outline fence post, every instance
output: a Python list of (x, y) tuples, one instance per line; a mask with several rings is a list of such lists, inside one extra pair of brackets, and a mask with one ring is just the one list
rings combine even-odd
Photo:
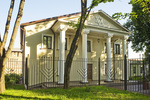
[(98, 80), (100, 86), (100, 74), (101, 76), (100, 71), (100, 58), (99, 56), (98, 63), (98, 72), (99, 76), (98, 74), (99, 78), (98, 76), (99, 80), (99, 82)]
[(124, 90), (127, 90), (127, 59), (125, 54), (124, 59)]
[(28, 89), (28, 75), (29, 63), (29, 54), (27, 58), (26, 56), (26, 64), (25, 68), (26, 66), (25, 71), (25, 81), (26, 89)]
[(145, 67), (144, 63), (145, 63), (143, 58), (143, 83), (145, 80)]
[(149, 65), (148, 72), (149, 78), (150, 76), (150, 53), (148, 53), (148, 61)]

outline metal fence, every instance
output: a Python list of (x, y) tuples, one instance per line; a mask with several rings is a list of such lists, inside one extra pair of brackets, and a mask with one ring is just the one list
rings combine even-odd
[[(124, 89), (124, 59), (116, 59), (111, 61), (112, 67), (111, 65), (111, 70), (108, 71), (107, 68), (107, 60), (104, 60), (102, 61), (99, 59), (96, 61), (92, 59), (79, 59), (79, 58), (73, 60), (70, 75), (70, 86), (76, 86), (95, 85), (103, 85), (107, 86), (116, 87), (120, 89)], [(44, 88), (57, 87), (63, 87), (63, 84), (58, 84), (59, 76), (59, 65), (61, 61), (57, 58), (53, 59), (52, 57), (40, 57), (40, 58), (36, 60), (34, 59), (28, 59), (28, 63), (26, 63), (26, 65), (30, 65), (26, 67), (27, 76), (26, 77), (26, 84), (29, 90), (30, 89), (35, 88), (39, 88), (46, 87)], [(107, 81), (106, 78), (107, 80), (108, 75), (110, 75), (111, 81)], [(87, 78), (87, 82), (83, 82), (83, 81), (86, 76)], [(85, 69), (85, 64), (87, 64), (87, 69)]]
[[(119, 88), (117, 89), (127, 90), (132, 92), (136, 92), (150, 95), (150, 76), (149, 78), (150, 72), (149, 70), (150, 62), (148, 59), (127, 59), (125, 55), (125, 58), (114, 58), (111, 62), (111, 70), (107, 70), (107, 66), (108, 60), (100, 60), (100, 58), (96, 61), (92, 59), (74, 59), (72, 63), (71, 71), (70, 76), (70, 86), (75, 86), (102, 85), (110, 87)], [(44, 88), (59, 87), (63, 87), (63, 84), (58, 84), (59, 76), (59, 65), (61, 61), (57, 58), (47, 57), (41, 57), (38, 59), (27, 59), (26, 65), (28, 65), (26, 68), (26, 84), (28, 88), (28, 89), (37, 88)], [(87, 77), (87, 83), (83, 82), (83, 78)], [(87, 68), (85, 71), (85, 64), (87, 64)], [(111, 80), (107, 81), (107, 79), (109, 76)]]
[(9, 58), (5, 66), (5, 82), (7, 85), (7, 81), (15, 80), (15, 83), (18, 84), (22, 84), (23, 83), (22, 80), (23, 79), (22, 74), (22, 68), (23, 70), (22, 65), (22, 61), (14, 58)]
[(150, 59), (142, 58), (140, 59), (129, 59), (129, 70), (130, 68), (129, 73), (129, 80), (127, 84), (129, 92), (130, 91), (132, 91), (144, 94), (150, 95)]
[[(99, 59), (95, 60), (91, 59), (82, 59), (78, 58), (73, 60), (71, 69), (70, 78), (70, 86), (78, 86), (101, 85), (126, 90), (133, 92), (136, 92), (144, 94), (150, 95), (150, 59), (143, 58), (141, 59), (126, 59), (126, 57), (124, 58), (113, 58), (113, 60), (111, 60), (111, 70), (107, 70), (107, 65), (108, 61), (107, 59), (103, 60)], [(41, 57), (38, 59), (28, 59), (27, 57), (26, 61), (25, 68), (23, 68), (22, 64), (23, 62), (16, 59), (8, 59), (7, 63), (5, 66), (5, 75), (11, 77), (11, 79), (17, 80), (15, 78), (19, 76), (19, 82), (16, 84), (22, 84), (22, 81), (24, 77), (22, 77), (23, 72), (25, 72), (25, 83), (28, 89), (39, 88), (64, 87), (63, 86), (63, 84), (58, 84), (59, 77), (59, 73), (60, 69), (59, 70), (59, 65), (61, 61), (57, 58), (49, 57)], [(83, 82), (86, 76), (88, 82)], [(110, 81), (107, 81), (108, 76), (110, 77)], [(85, 63), (87, 68), (86, 70), (85, 68)]]

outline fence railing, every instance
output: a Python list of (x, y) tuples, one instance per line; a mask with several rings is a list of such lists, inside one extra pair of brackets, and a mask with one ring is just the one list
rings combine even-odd
[(146, 94), (150, 95), (150, 59), (147, 59), (144, 58), (140, 59), (130, 59), (129, 62), (129, 70), (130, 68), (129, 76), (129, 80), (127, 84), (128, 88), (129, 91), (140, 92), (138, 93)]
[[(124, 89), (124, 81), (122, 81), (124, 76), (124, 59), (116, 60), (112, 60), (111, 62), (111, 66), (110, 70), (107, 70), (107, 60), (102, 61), (97, 59), (96, 61), (92, 59), (75, 59), (74, 61), (73, 59), (70, 75), (70, 86), (84, 86), (85, 84), (88, 85), (100, 85), (115, 86), (113, 87), (120, 85), (121, 88)], [(65, 65), (65, 61), (61, 61), (57, 59), (54, 60), (53, 58), (49, 57), (41, 57), (41, 58), (34, 60), (36, 59), (27, 59), (28, 63), (25, 64), (29, 65), (26, 67), (27, 73), (28, 71), (28, 76), (26, 76), (28, 81), (26, 81), (27, 86), (31, 89), (31, 88), (46, 87), (61, 87), (64, 85), (60, 84), (59, 83), (59, 77), (60, 79), (59, 71), (61, 70), (59, 66), (60, 66), (60, 62), (64, 62)], [(109, 78), (110, 77), (112, 81), (108, 82), (106, 82), (106, 80), (108, 77), (108, 75), (110, 75)], [(116, 66), (113, 66), (114, 65)], [(64, 72), (64, 69), (63, 70)]]
[[(70, 86), (78, 86), (93, 85), (103, 85), (120, 89), (137, 92), (150, 95), (150, 59), (127, 59), (125, 56), (125, 59), (118, 58), (114, 59), (111, 60), (111, 68), (107, 69), (108, 65), (107, 66), (109, 60), (101, 60), (100, 58), (96, 60), (90, 59), (74, 59), (72, 63), (71, 71), (70, 76)], [(32, 59), (26, 58), (25, 64), (25, 68), (22, 68), (22, 61), (15, 60), (11, 59), (9, 59), (6, 65), (5, 74), (9, 75), (11, 74), (15, 74), (20, 76), (20, 83), (22, 83), (22, 78), (25, 78), (25, 82), (27, 89), (38, 88), (63, 87), (63, 84), (59, 84), (60, 72), (60, 62), (64, 62), (65, 65), (65, 61), (61, 61), (57, 58), (47, 57), (41, 57), (37, 59)], [(107, 81), (108, 77), (109, 77), (111, 81)], [(25, 77), (22, 77), (22, 74), (25, 74)], [(13, 77), (14, 75), (10, 76)], [(25, 71), (22, 70), (24, 69)], [(24, 72), (26, 73), (21, 73)]]

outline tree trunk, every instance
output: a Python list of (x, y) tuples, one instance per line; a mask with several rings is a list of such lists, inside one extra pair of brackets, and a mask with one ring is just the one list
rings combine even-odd
[(11, 54), (11, 52), (13, 48), (17, 33), (21, 18), (22, 18), (24, 5), (25, 1), (26, 0), (21, 0), (20, 2), (18, 14), (14, 25), (13, 31), (10, 42), (9, 46), (7, 51), (5, 52), (4, 46), (7, 39), (8, 31), (9, 27), (10, 19), (12, 15), (13, 14), (9, 14), (12, 13), (13, 8), (12, 7), (14, 4), (14, 0), (11, 1), (11, 6), (9, 12), (6, 25), (6, 29), (4, 35), (3, 41), (1, 42), (0, 40), (0, 93), (3, 93), (5, 90), (5, 66), (10, 54)]
[[(0, 53), (0, 94), (4, 92), (5, 90), (5, 65), (3, 65), (3, 58), (5, 55), (5, 49), (4, 49), (0, 51), (3, 51), (3, 53)], [(1, 46), (0, 49), (2, 49)], [(0, 44), (1, 44), (1, 43), (0, 42)], [(3, 55), (2, 56), (2, 54), (3, 54)]]
[(87, 4), (87, 0), (81, 0), (81, 7), (82, 9), (80, 22), (75, 35), (74, 39), (73, 39), (69, 53), (68, 53), (65, 65), (65, 69), (64, 82), (64, 89), (68, 89), (70, 86), (69, 82), (70, 80), (70, 75), (71, 67), (73, 59), (73, 58), (78, 47), (79, 40), (81, 36), (82, 28), (83, 30), (84, 23), (87, 17), (86, 18), (87, 9), (86, 11)]
[(2, 62), (1, 61), (3, 60), (0, 60), (0, 66), (3, 67), (1, 67), (0, 68), (0, 93), (3, 93), (5, 90), (5, 66), (3, 66), (2, 65)]

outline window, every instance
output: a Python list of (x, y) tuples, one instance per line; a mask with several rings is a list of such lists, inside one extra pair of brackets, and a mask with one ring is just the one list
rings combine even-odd
[(52, 36), (45, 36), (44, 34), (43, 39), (43, 46), (44, 44), (43, 48), (52, 49)]
[(133, 67), (133, 73), (136, 74), (136, 67)]
[(91, 41), (88, 40), (87, 43), (87, 52), (91, 52)]
[(120, 44), (115, 44), (115, 54), (120, 54)]

